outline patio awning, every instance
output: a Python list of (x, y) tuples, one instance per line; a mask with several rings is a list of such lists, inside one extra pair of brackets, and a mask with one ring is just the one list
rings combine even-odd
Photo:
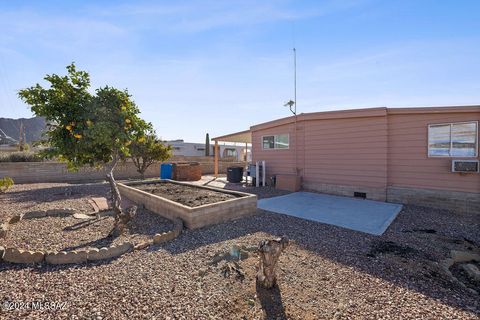
[(248, 152), (247, 144), (251, 144), (252, 140), (251, 130), (246, 130), (244, 131), (238, 132), (225, 135), (212, 138), (213, 141), (215, 141), (214, 152), (214, 173), (215, 177), (218, 177), (219, 148), (218, 143), (220, 141), (224, 142), (245, 143), (246, 147), (244, 152)]
[(244, 131), (238, 132), (212, 138), (213, 141), (236, 142), (241, 143), (251, 143), (252, 139), (250, 130), (246, 130)]

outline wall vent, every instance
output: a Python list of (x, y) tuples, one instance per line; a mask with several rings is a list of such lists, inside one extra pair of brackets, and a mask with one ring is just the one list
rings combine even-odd
[(478, 173), (479, 171), (479, 161), (477, 160), (452, 160), (452, 172), (469, 173)]
[(359, 198), (366, 199), (367, 194), (363, 192), (354, 192), (354, 197)]

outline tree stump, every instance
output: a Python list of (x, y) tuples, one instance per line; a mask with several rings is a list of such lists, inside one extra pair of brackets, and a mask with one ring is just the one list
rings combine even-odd
[(131, 220), (135, 217), (137, 209), (137, 206), (133, 206), (129, 208), (128, 208), (126, 212), (122, 210), (115, 215), (115, 223), (114, 228), (110, 231), (110, 236), (115, 237), (122, 235), (125, 229)]
[(269, 289), (275, 286), (276, 282), (276, 275), (275, 268), (280, 255), (288, 245), (289, 241), (287, 237), (283, 236), (283, 237), (276, 239), (270, 240), (266, 240), (262, 241), (259, 245), (258, 251), (260, 255), (260, 259), (259, 266), (256, 278), (258, 283), (265, 288)]

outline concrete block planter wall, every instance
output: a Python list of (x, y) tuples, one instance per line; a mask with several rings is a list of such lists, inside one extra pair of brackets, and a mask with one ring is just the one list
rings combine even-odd
[(175, 219), (174, 222), (174, 230), (160, 234), (156, 234), (153, 238), (153, 243), (155, 244), (159, 244), (165, 242), (170, 241), (174, 239), (180, 235), (183, 229), (183, 221), (179, 219)]
[(195, 207), (190, 207), (170, 200), (135, 188), (135, 185), (147, 184), (148, 183), (154, 184), (160, 182), (160, 180), (152, 181), (141, 181), (117, 184), (122, 195), (127, 198), (140, 205), (144, 205), (148, 209), (168, 219), (173, 219), (180, 218), (184, 223), (187, 228), (194, 229), (235, 219), (254, 214), (257, 208), (257, 196), (246, 193), (203, 186), (199, 186), (170, 180), (163, 180), (163, 182), (184, 185), (194, 188), (205, 189), (240, 196), (237, 198), (210, 204), (207, 204)]
[(29, 264), (38, 263), (43, 261), (46, 253), (39, 251), (31, 251), (14, 248), (6, 248), (4, 253), (3, 260), (7, 262), (14, 263)]
[(106, 259), (109, 259), (121, 256), (121, 255), (130, 251), (133, 249), (133, 245), (129, 242), (125, 242), (120, 245), (116, 246), (104, 247), (100, 249), (90, 249), (87, 253), (87, 259), (90, 261), (94, 261)]
[(54, 252), (48, 253), (45, 257), (45, 261), (50, 264), (71, 264), (82, 263), (87, 261), (87, 251), (83, 250), (78, 250), (80, 251), (73, 251), (67, 252), (63, 251), (59, 252)]

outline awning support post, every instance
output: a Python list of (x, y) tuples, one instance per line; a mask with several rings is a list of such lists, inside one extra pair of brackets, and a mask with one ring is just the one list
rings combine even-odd
[(219, 141), (215, 140), (214, 151), (214, 174), (215, 178), (218, 178), (218, 173), (219, 169), (218, 167), (219, 157), (219, 153), (218, 142)]

